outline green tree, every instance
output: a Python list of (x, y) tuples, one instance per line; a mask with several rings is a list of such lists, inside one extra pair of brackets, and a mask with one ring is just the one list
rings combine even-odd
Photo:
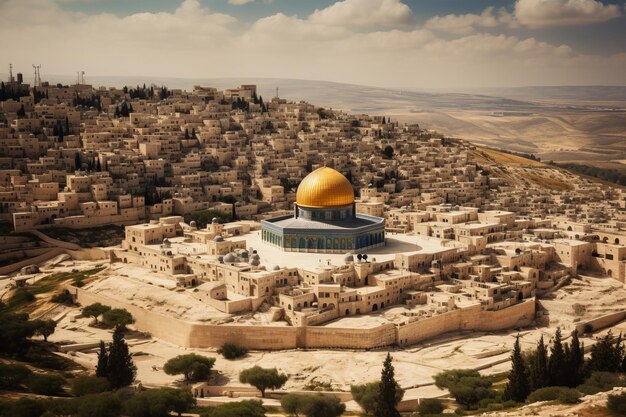
[(566, 365), (564, 348), (562, 342), (561, 332), (560, 328), (557, 328), (551, 348), (548, 366), (550, 377), (550, 385), (555, 386), (567, 386), (565, 366)]
[(110, 386), (109, 381), (105, 377), (91, 376), (78, 376), (72, 380), (72, 392), (74, 396), (80, 397), (92, 394), (97, 394), (109, 390)]
[(120, 327), (124, 330), (126, 325), (133, 323), (133, 318), (131, 314), (127, 310), (123, 309), (119, 309), (111, 309), (103, 313), (102, 321), (104, 325), (111, 328), (114, 327)]
[(102, 305), (101, 303), (96, 303), (83, 307), (82, 312), (83, 317), (93, 317), (95, 322), (98, 323), (98, 317), (111, 309), (109, 306)]
[(605, 336), (601, 337), (591, 349), (591, 353), (588, 367), (591, 372), (597, 371), (606, 372), (620, 372), (624, 356), (624, 351), (621, 336), (615, 338), (610, 330)]
[(23, 356), (29, 348), (30, 344), (30, 338), (35, 334), (36, 328), (36, 323), (29, 320), (28, 314), (24, 313), (14, 313), (4, 310), (0, 310), (0, 351), (12, 355)]
[(189, 354), (179, 355), (167, 361), (163, 368), (165, 372), (170, 375), (175, 375), (182, 374), (186, 383), (209, 379), (208, 378), (211, 370), (215, 362), (215, 358), (210, 358), (193, 353)]
[(189, 410), (196, 405), (196, 401), (192, 394), (191, 390), (183, 388), (179, 389), (166, 388), (170, 391), (171, 399), (171, 407), (172, 411), (177, 413), (179, 417), (185, 412), (189, 411)]
[(393, 157), (394, 153), (394, 148), (389, 145), (387, 145), (383, 150), (384, 157), (387, 159), (391, 159)]
[(531, 391), (547, 386), (550, 381), (550, 377), (548, 367), (548, 352), (542, 335), (536, 347), (536, 349), (528, 358), (528, 368), (529, 382)]
[(109, 348), (108, 355), (108, 373), (107, 377), (113, 389), (118, 389), (130, 385), (134, 380), (136, 373), (136, 368), (134, 364), (126, 342), (123, 336), (123, 329), (118, 325), (113, 334), (113, 340)]
[(508, 377), (509, 380), (505, 389), (505, 398), (522, 403), (530, 393), (530, 388), (528, 378), (526, 371), (526, 365), (523, 357), (519, 340), (519, 335), (515, 342), (513, 351), (511, 355), (512, 367)]
[(108, 363), (109, 357), (107, 349), (105, 343), (101, 340), (100, 342), (98, 356), (98, 361), (96, 367), (96, 377), (102, 377), (107, 378), (109, 373)]
[(397, 402), (397, 383), (395, 379), (395, 372), (392, 363), (391, 355), (388, 353), (383, 365), (379, 387), (379, 396), (374, 414), (375, 417), (395, 417), (400, 415), (396, 408)]
[(287, 375), (279, 373), (276, 368), (266, 369), (255, 365), (254, 367), (241, 371), (239, 375), (239, 379), (241, 383), (247, 383), (259, 389), (259, 390), (264, 398), (266, 389), (277, 389), (283, 386), (288, 379)]
[(47, 320), (39, 320), (35, 321), (36, 327), (35, 334), (43, 336), (46, 343), (49, 336), (54, 333), (57, 323), (53, 320), (49, 319)]

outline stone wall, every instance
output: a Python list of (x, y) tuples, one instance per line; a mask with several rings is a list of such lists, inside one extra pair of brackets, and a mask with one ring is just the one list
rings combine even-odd
[(576, 330), (578, 330), (579, 334), (583, 334), (587, 325), (591, 326), (593, 332), (609, 327), (622, 321), (626, 319), (626, 310), (622, 311), (608, 314), (576, 325)]
[(411, 345), (445, 333), (464, 330), (487, 331), (499, 330), (530, 325), (534, 319), (536, 306), (535, 299), (532, 298), (502, 310), (490, 311), (483, 310), (480, 305), (473, 306), (463, 309), (453, 310), (433, 317), (421, 319), (398, 327), (396, 339), (399, 345)]
[(493, 331), (529, 325), (534, 320), (535, 306), (535, 299), (530, 299), (514, 306), (498, 311), (483, 311), (479, 305), (453, 311), (434, 317), (420, 320), (398, 327), (391, 323), (369, 328), (341, 328), (318, 326), (295, 327), (282, 325), (271, 326), (251, 325), (215, 325), (198, 322), (189, 322), (148, 310), (138, 306), (79, 288), (68, 286), (69, 291), (76, 295), (77, 301), (83, 306), (98, 302), (116, 308), (126, 308), (135, 318), (135, 325), (139, 330), (148, 332), (153, 336), (183, 347), (203, 348), (210, 347), (219, 347), (226, 342), (236, 343), (249, 349), (272, 350), (303, 348), (320, 349), (325, 348), (368, 349), (393, 345), (410, 345), (449, 332), (463, 330)]
[(46, 252), (37, 256), (30, 258), (25, 259), (12, 264), (0, 267), (0, 275), (8, 274), (16, 271), (26, 266), (34, 264), (39, 264), (46, 261), (51, 259), (65, 252), (65, 250), (61, 248), (49, 248)]

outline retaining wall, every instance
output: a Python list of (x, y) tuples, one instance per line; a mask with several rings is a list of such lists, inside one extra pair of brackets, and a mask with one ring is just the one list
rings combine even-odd
[(399, 345), (411, 345), (445, 333), (464, 330), (485, 331), (493, 331), (530, 325), (534, 319), (536, 306), (535, 299), (531, 298), (520, 303), (501, 310), (491, 311), (483, 310), (479, 304), (467, 308), (455, 310), (432, 317), (422, 319), (397, 327), (397, 339)]
[(156, 337), (183, 347), (203, 348), (210, 347), (219, 347), (225, 342), (235, 343), (249, 349), (274, 350), (301, 348), (321, 349), (325, 348), (367, 349), (393, 345), (404, 345), (413, 344), (449, 332), (461, 330), (498, 330), (529, 325), (534, 318), (535, 300), (531, 299), (500, 311), (484, 311), (478, 306), (454, 311), (428, 319), (424, 319), (399, 327), (390, 323), (370, 328), (343, 328), (312, 326), (297, 327), (287, 326), (272, 326), (238, 325), (231, 324), (217, 325), (186, 321), (154, 312), (132, 304), (68, 285), (68, 290), (76, 295), (77, 301), (84, 305), (88, 305), (97, 302), (116, 308), (125, 308), (134, 316), (136, 328), (151, 334)]
[(591, 325), (594, 332), (604, 328), (609, 327), (622, 321), (626, 319), (626, 310), (619, 312), (608, 314), (576, 325), (576, 330), (578, 330), (579, 334), (583, 334), (584, 330), (587, 325)]
[(26, 266), (34, 264), (39, 264), (63, 253), (65, 253), (65, 250), (61, 248), (50, 248), (47, 252), (38, 256), (20, 261), (0, 268), (0, 275), (8, 274), (16, 271)]

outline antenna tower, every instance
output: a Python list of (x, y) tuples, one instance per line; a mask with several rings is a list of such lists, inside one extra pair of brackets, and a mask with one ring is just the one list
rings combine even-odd
[(34, 65), (33, 63), (32, 67), (34, 68), (35, 75), (34, 86), (39, 87), (41, 86), (41, 84), (40, 69), (41, 65)]

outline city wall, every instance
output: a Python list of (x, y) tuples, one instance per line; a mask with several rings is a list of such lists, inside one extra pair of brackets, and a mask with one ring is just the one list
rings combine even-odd
[(607, 314), (585, 322), (576, 325), (576, 330), (582, 335), (585, 331), (585, 327), (590, 326), (592, 331), (597, 331), (614, 325), (626, 319), (626, 310), (623, 311)]
[(464, 330), (483, 331), (493, 331), (526, 326), (530, 325), (534, 319), (536, 306), (535, 299), (531, 298), (520, 303), (502, 310), (492, 311), (482, 310), (481, 306), (477, 305), (462, 309), (455, 310), (432, 317), (418, 320), (398, 327), (396, 338), (400, 346), (414, 344), (445, 333)]
[(219, 347), (226, 342), (235, 343), (250, 349), (275, 350), (302, 348), (320, 349), (324, 348), (369, 349), (393, 345), (411, 345), (448, 332), (463, 330), (494, 331), (529, 325), (534, 318), (535, 308), (535, 300), (531, 299), (500, 311), (484, 311), (478, 306), (457, 310), (430, 318), (424, 319), (398, 327), (391, 323), (369, 328), (343, 328), (314, 326), (294, 327), (290, 326), (216, 325), (186, 321), (148, 310), (138, 306), (79, 288), (68, 286), (69, 290), (83, 306), (98, 302), (116, 308), (124, 308), (132, 314), (135, 320), (135, 325), (139, 330), (148, 332), (153, 336), (183, 347), (201, 348), (212, 347)]

